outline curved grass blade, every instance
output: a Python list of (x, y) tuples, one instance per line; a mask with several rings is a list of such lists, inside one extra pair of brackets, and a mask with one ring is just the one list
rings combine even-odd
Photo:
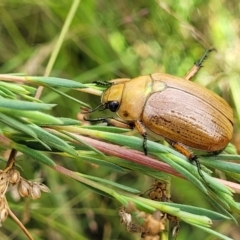
[(105, 156), (102, 152), (95, 148), (87, 144), (83, 141), (77, 137), (73, 135), (72, 134), (67, 132), (68, 131), (61, 131), (61, 132), (72, 139), (73, 139), (80, 143), (88, 149), (89, 149), (97, 153), (102, 156)]
[(81, 126), (81, 128), (93, 130), (108, 132), (113, 133), (125, 133), (131, 131), (130, 129), (120, 128), (109, 126), (93, 125), (89, 125), (91, 126)]
[(62, 96), (63, 96), (77, 103), (81, 106), (86, 106), (84, 107), (90, 108), (90, 105), (87, 104), (75, 98), (70, 96), (70, 95), (63, 93), (65, 92), (59, 91), (56, 89), (51, 87), (50, 89), (55, 92)]
[(81, 122), (77, 120), (69, 118), (65, 118), (61, 117), (58, 118), (56, 117), (53, 118), (58, 119), (58, 123), (48, 122), (47, 124), (47, 122), (40, 124), (42, 123), (37, 124), (40, 126), (66, 126), (79, 125)]
[(186, 205), (179, 204), (175, 203), (165, 202), (163, 204), (176, 207), (180, 209), (182, 211), (188, 212), (193, 214), (206, 216), (213, 220), (227, 220), (232, 219), (228, 216), (224, 215), (217, 212), (202, 208)]
[(21, 94), (26, 95), (30, 94), (30, 92), (26, 90), (26, 88), (21, 85), (11, 83), (0, 81), (0, 85), (1, 89), (4, 89), (14, 95), (13, 93), (17, 94)]
[[(173, 160), (173, 157), (174, 157), (178, 158), (175, 156), (172, 156), (172, 158), (169, 157), (164, 154), (153, 154), (155, 155), (161, 160), (168, 164), (173, 168), (184, 176), (196, 186), (202, 191), (202, 192), (207, 193), (207, 190), (205, 186), (199, 181), (197, 177), (193, 175), (191, 171), (190, 171), (184, 167), (180, 165)], [(192, 165), (189, 166), (193, 169), (194, 167), (193, 165), (191, 166)], [(185, 164), (189, 164), (191, 163), (187, 163)], [(195, 168), (194, 170), (196, 171)]]
[(109, 170), (121, 173), (125, 173), (126, 171), (124, 169), (117, 165), (110, 162), (99, 159), (93, 157), (81, 155), (80, 159), (89, 162), (87, 163), (95, 164), (101, 166), (105, 168), (108, 168)]
[(33, 159), (37, 160), (39, 162), (49, 166), (54, 167), (56, 165), (55, 162), (50, 159), (50, 158), (43, 154), (37, 151), (27, 147), (26, 146), (15, 143), (13, 143), (13, 148), (19, 151), (32, 158)]
[(74, 156), (78, 156), (77, 153), (72, 146), (71, 146), (65, 141), (54, 135), (39, 127), (35, 125), (29, 125), (29, 126), (35, 133), (38, 137), (40, 139), (46, 144), (50, 146), (60, 150)]
[(28, 100), (26, 101), (33, 102), (41, 103), (43, 102), (39, 99), (35, 99), (37, 98), (27, 95), (19, 94), (19, 96), (23, 99)]
[(26, 118), (31, 120), (31, 123), (34, 123), (38, 125), (62, 125), (63, 123), (60, 118), (56, 118), (48, 114), (42, 113), (44, 112), (34, 111), (16, 110), (13, 111), (9, 109), (5, 109), (1, 111), (5, 113), (6, 113), (14, 118), (17, 116), (20, 117)]
[(139, 194), (141, 192), (138, 190), (121, 184), (119, 184), (106, 179), (95, 177), (87, 175), (82, 174), (80, 174), (84, 177), (88, 179), (90, 179), (94, 181), (106, 184), (117, 188), (125, 191), (128, 192), (135, 194)]
[(198, 228), (202, 229), (202, 230), (207, 232), (218, 237), (218, 239), (229, 240), (235, 240), (233, 239), (221, 234), (220, 233), (215, 231), (211, 229), (197, 224), (191, 223), (189, 221), (190, 224)]
[(49, 110), (55, 106), (56, 106), (56, 104), (52, 104), (38, 103), (25, 101), (19, 100), (5, 99), (1, 99), (0, 104), (0, 111), (2, 107), (3, 108), (18, 110), (34, 110), (38, 111), (45, 110)]
[(224, 172), (228, 172), (240, 174), (240, 164), (235, 163), (231, 162), (225, 162), (220, 160), (216, 161), (212, 160), (213, 161), (202, 159), (201, 158), (201, 163), (203, 163), (203, 164), (213, 168), (216, 169), (222, 170)]
[(110, 160), (113, 163), (118, 165), (119, 166), (123, 167), (125, 169), (136, 171), (148, 176), (149, 176), (156, 179), (163, 180), (168, 180), (169, 176), (167, 173), (151, 168), (144, 166), (141, 165), (133, 162), (130, 162), (124, 159), (116, 158), (111, 157)]
[[(98, 130), (83, 129), (82, 127), (81, 132), (79, 130), (79, 133), (86, 134), (89, 136), (92, 136), (109, 141), (110, 142), (125, 146), (127, 146), (133, 149), (140, 150), (138, 149), (142, 150), (142, 148), (143, 140), (137, 137), (132, 136), (128, 136), (114, 133), (110, 132), (96, 131)], [(150, 141), (148, 141), (147, 145), (149, 152), (155, 152), (159, 153), (159, 152), (163, 153), (167, 153), (169, 152), (169, 148), (163, 145)], [(175, 154), (179, 154), (180, 156), (180, 152)]]
[(13, 99), (15, 98), (15, 94), (14, 94), (9, 90), (8, 89), (1, 86), (0, 85), (1, 96), (6, 97)]
[(52, 77), (36, 76), (29, 76), (25, 77), (26, 80), (40, 84), (39, 83), (47, 87), (49, 86), (54, 87), (58, 87), (75, 88), (87, 88), (87, 86), (84, 86), (86, 85), (72, 80), (61, 78)]
[(19, 122), (15, 116), (15, 118), (9, 117), (9, 116), (2, 113), (0, 113), (0, 121), (5, 124), (12, 128), (25, 133), (29, 135), (30, 137), (31, 135), (34, 139), (38, 139), (37, 134), (35, 134), (35, 132), (28, 126), (30, 125), (23, 124), (20, 120)]
[[(223, 201), (219, 198), (220, 197), (215, 195), (211, 193), (209, 194), (205, 194), (205, 196), (209, 203), (218, 211), (222, 213), (230, 218), (236, 223), (237, 223), (235, 218), (234, 217), (227, 209), (230, 209), (228, 203), (224, 202), (226, 203), (221, 202)], [(223, 204), (222, 206), (220, 203), (223, 203)], [(224, 208), (223, 206), (224, 204)]]
[(214, 156), (210, 156), (206, 158), (202, 157), (200, 158), (207, 162), (207, 160), (217, 161), (222, 160), (230, 161), (228, 160), (235, 161), (239, 161), (240, 159), (240, 155), (232, 154), (219, 154), (221, 155)]

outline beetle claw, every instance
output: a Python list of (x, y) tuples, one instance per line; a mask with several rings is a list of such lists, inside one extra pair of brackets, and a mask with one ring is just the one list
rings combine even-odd
[(214, 48), (210, 48), (206, 50), (204, 54), (199, 60), (199, 61), (196, 62), (195, 65), (200, 68), (202, 67), (203, 60), (204, 61), (207, 57), (207, 55), (212, 51), (217, 49)]
[(144, 154), (147, 155), (147, 136), (145, 133), (143, 136), (143, 146)]
[(203, 175), (201, 165), (198, 159), (198, 157), (192, 154), (189, 158), (190, 163), (191, 162), (194, 162), (195, 163), (199, 174), (202, 179), (206, 182), (206, 181)]
[(108, 124), (107, 118), (98, 118), (92, 119), (86, 118), (85, 116), (83, 117), (84, 121), (93, 122), (93, 123), (96, 122), (100, 122), (104, 123), (107, 122)]
[(95, 81), (92, 83), (94, 83), (98, 86), (109, 87), (113, 85), (113, 83), (105, 81), (97, 80), (99, 81)]

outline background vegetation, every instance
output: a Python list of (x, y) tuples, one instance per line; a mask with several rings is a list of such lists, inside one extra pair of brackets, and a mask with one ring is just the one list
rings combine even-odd
[[(90, 83), (97, 80), (108, 80), (120, 77), (132, 77), (157, 72), (164, 72), (179, 76), (183, 76), (208, 47), (215, 47), (218, 51), (211, 53), (203, 68), (194, 80), (200, 84), (206, 86), (225, 98), (235, 110), (235, 131), (232, 143), (240, 150), (239, 120), (240, 116), (240, 81), (239, 77), (240, 67), (240, 5), (238, 0), (227, 1), (219, 0), (202, 1), (198, 0), (188, 1), (118, 1), (89, 0), (80, 2), (50, 74), (51, 76), (71, 79), (84, 83)], [(27, 179), (43, 179), (45, 184), (51, 189), (51, 194), (44, 194), (39, 200), (19, 199), (11, 192), (8, 196), (11, 208), (24, 223), (36, 239), (65, 239), (69, 238), (74, 239), (139, 239), (139, 235), (126, 232), (124, 227), (119, 225), (118, 209), (121, 205), (114, 200), (101, 196), (75, 181), (59, 174), (29, 158), (21, 158), (20, 166), (22, 170), (21, 174)], [(57, 1), (2, 0), (0, 4), (0, 73), (25, 73), (29, 75), (44, 75), (51, 54), (55, 48), (62, 28), (67, 18), (72, 2), (67, 0)], [(149, 188), (154, 179), (132, 171), (125, 174), (118, 174), (102, 167), (98, 167), (81, 161), (76, 161), (55, 156), (54, 161), (63, 166), (72, 170), (122, 183), (143, 191)], [(212, 209), (210, 204), (192, 184), (177, 178), (173, 179), (171, 193), (173, 202), (199, 206)], [(53, 116), (76, 118), (80, 110), (79, 105), (65, 98), (50, 90), (44, 89), (41, 99), (46, 103), (57, 103), (56, 107), (50, 112)], [(198, 229), (181, 222), (181, 229), (177, 239), (200, 239), (217, 239)], [(14, 222), (9, 218), (3, 225), (0, 232), (0, 239), (27, 239)], [(229, 221), (214, 223), (214, 229), (234, 239), (240, 239), (239, 227)], [(99, 103), (99, 97), (84, 93), (73, 91), (67, 93), (76, 98), (88, 103), (93, 107)], [(93, 113), (93, 117), (103, 113)], [(235, 199), (239, 201), (238, 194)]]

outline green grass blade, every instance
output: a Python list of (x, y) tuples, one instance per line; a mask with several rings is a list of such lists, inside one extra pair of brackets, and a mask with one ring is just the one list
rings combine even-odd
[(228, 172), (240, 174), (240, 164), (235, 163), (231, 162), (226, 162), (219, 160), (217, 161), (215, 160), (201, 159), (201, 163), (203, 163), (203, 164), (215, 169), (218, 169), (224, 172)]
[(121, 173), (125, 173), (126, 171), (124, 169), (117, 165), (110, 162), (105, 161), (100, 159), (88, 156), (82, 155), (78, 158), (78, 159), (86, 161), (88, 163), (95, 164), (101, 167), (105, 167), (103, 168), (108, 169), (111, 171), (113, 171)]
[(91, 176), (82, 174), (85, 178), (90, 179), (97, 182), (102, 183), (118, 188), (127, 192), (135, 194), (139, 194), (140, 192), (139, 190), (135, 189), (132, 188), (125, 185), (119, 184), (115, 182), (105, 179)]
[(30, 102), (19, 100), (5, 99), (1, 99), (0, 104), (0, 111), (1, 109), (1, 108), (5, 108), (17, 110), (37, 110), (35, 111), (49, 110), (55, 106), (56, 106), (56, 104), (52, 104), (38, 103)]
[(191, 223), (191, 225), (192, 225), (203, 230), (204, 231), (205, 231), (213, 235), (219, 237), (216, 239), (229, 240), (235, 240), (233, 239), (228, 237), (222, 234), (220, 234), (220, 233), (213, 230), (209, 228), (204, 227), (196, 224)]
[(29, 135), (30, 136), (31, 136), (35, 139), (37, 139), (37, 134), (35, 134), (35, 132), (29, 127), (30, 126), (23, 123), (21, 122), (23, 121), (18, 121), (17, 118), (13, 118), (9, 116), (2, 113), (0, 113), (0, 121), (5, 124), (12, 128), (25, 133)]
[(2, 112), (12, 116), (13, 118), (16, 116), (28, 119), (28, 121), (29, 121), (38, 125), (62, 125), (63, 123), (61, 120), (61, 119), (54, 117), (48, 114), (42, 113), (44, 112), (35, 111), (13, 110), (15, 111), (8, 109), (3, 109)]
[(232, 219), (228, 216), (224, 215), (217, 212), (206, 209), (193, 206), (185, 205), (184, 204), (170, 203), (164, 202), (165, 205), (169, 205), (171, 206), (178, 207), (181, 211), (185, 211), (194, 214), (199, 215), (206, 216), (213, 220), (227, 220)]
[(49, 86), (53, 87), (57, 87), (74, 88), (88, 88), (85, 85), (75, 81), (67, 79), (53, 77), (29, 76), (25, 78), (31, 82), (36, 82), (34, 83), (40, 84), (47, 87)]
[(51, 147), (55, 148), (62, 151), (74, 156), (77, 156), (77, 154), (75, 150), (74, 150), (72, 146), (71, 146), (65, 141), (54, 135), (39, 127), (35, 125), (30, 125), (30, 127), (35, 133), (38, 137), (40, 139), (46, 144), (50, 146)]
[(59, 94), (60, 95), (65, 97), (77, 103), (81, 106), (86, 106), (84, 107), (90, 108), (90, 105), (83, 102), (75, 98), (70, 96), (71, 95), (65, 94), (65, 93), (54, 88), (51, 88), (51, 90)]
[(23, 153), (37, 161), (46, 165), (53, 167), (56, 165), (50, 158), (40, 152), (37, 151), (27, 147), (26, 146), (15, 143), (13, 145), (14, 149), (15, 149)]

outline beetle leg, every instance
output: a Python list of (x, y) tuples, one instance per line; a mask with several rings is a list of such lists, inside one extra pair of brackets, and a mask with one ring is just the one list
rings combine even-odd
[(181, 144), (177, 142), (171, 141), (173, 140), (165, 139), (171, 146), (179, 152), (186, 156), (189, 159), (193, 158), (194, 155), (184, 146)]
[(109, 87), (113, 85), (113, 83), (105, 81), (97, 80), (99, 81), (95, 81), (92, 83), (94, 83), (98, 86)]
[(216, 50), (213, 48), (209, 48), (211, 49), (207, 49), (203, 55), (194, 65), (187, 73), (183, 78), (187, 80), (191, 80), (198, 72), (201, 69), (203, 61), (205, 60), (207, 56), (211, 51)]
[(140, 134), (142, 135), (143, 139), (143, 146), (144, 154), (147, 155), (147, 135), (145, 127), (142, 122), (141, 123), (138, 119), (136, 122), (135, 120), (135, 126)]
[(165, 139), (171, 146), (179, 152), (186, 156), (189, 160), (191, 162), (195, 162), (195, 163), (197, 167), (198, 172), (202, 179), (205, 180), (203, 175), (201, 171), (201, 166), (199, 161), (195, 155), (186, 148), (186, 147), (179, 143), (168, 139)]
[(130, 123), (127, 123), (114, 118), (109, 117), (107, 118), (103, 118), (89, 119), (85, 117), (83, 118), (86, 122), (87, 121), (95, 123), (99, 122), (106, 123), (107, 123), (108, 126), (113, 126), (121, 128), (126, 128), (133, 129), (134, 126)]

